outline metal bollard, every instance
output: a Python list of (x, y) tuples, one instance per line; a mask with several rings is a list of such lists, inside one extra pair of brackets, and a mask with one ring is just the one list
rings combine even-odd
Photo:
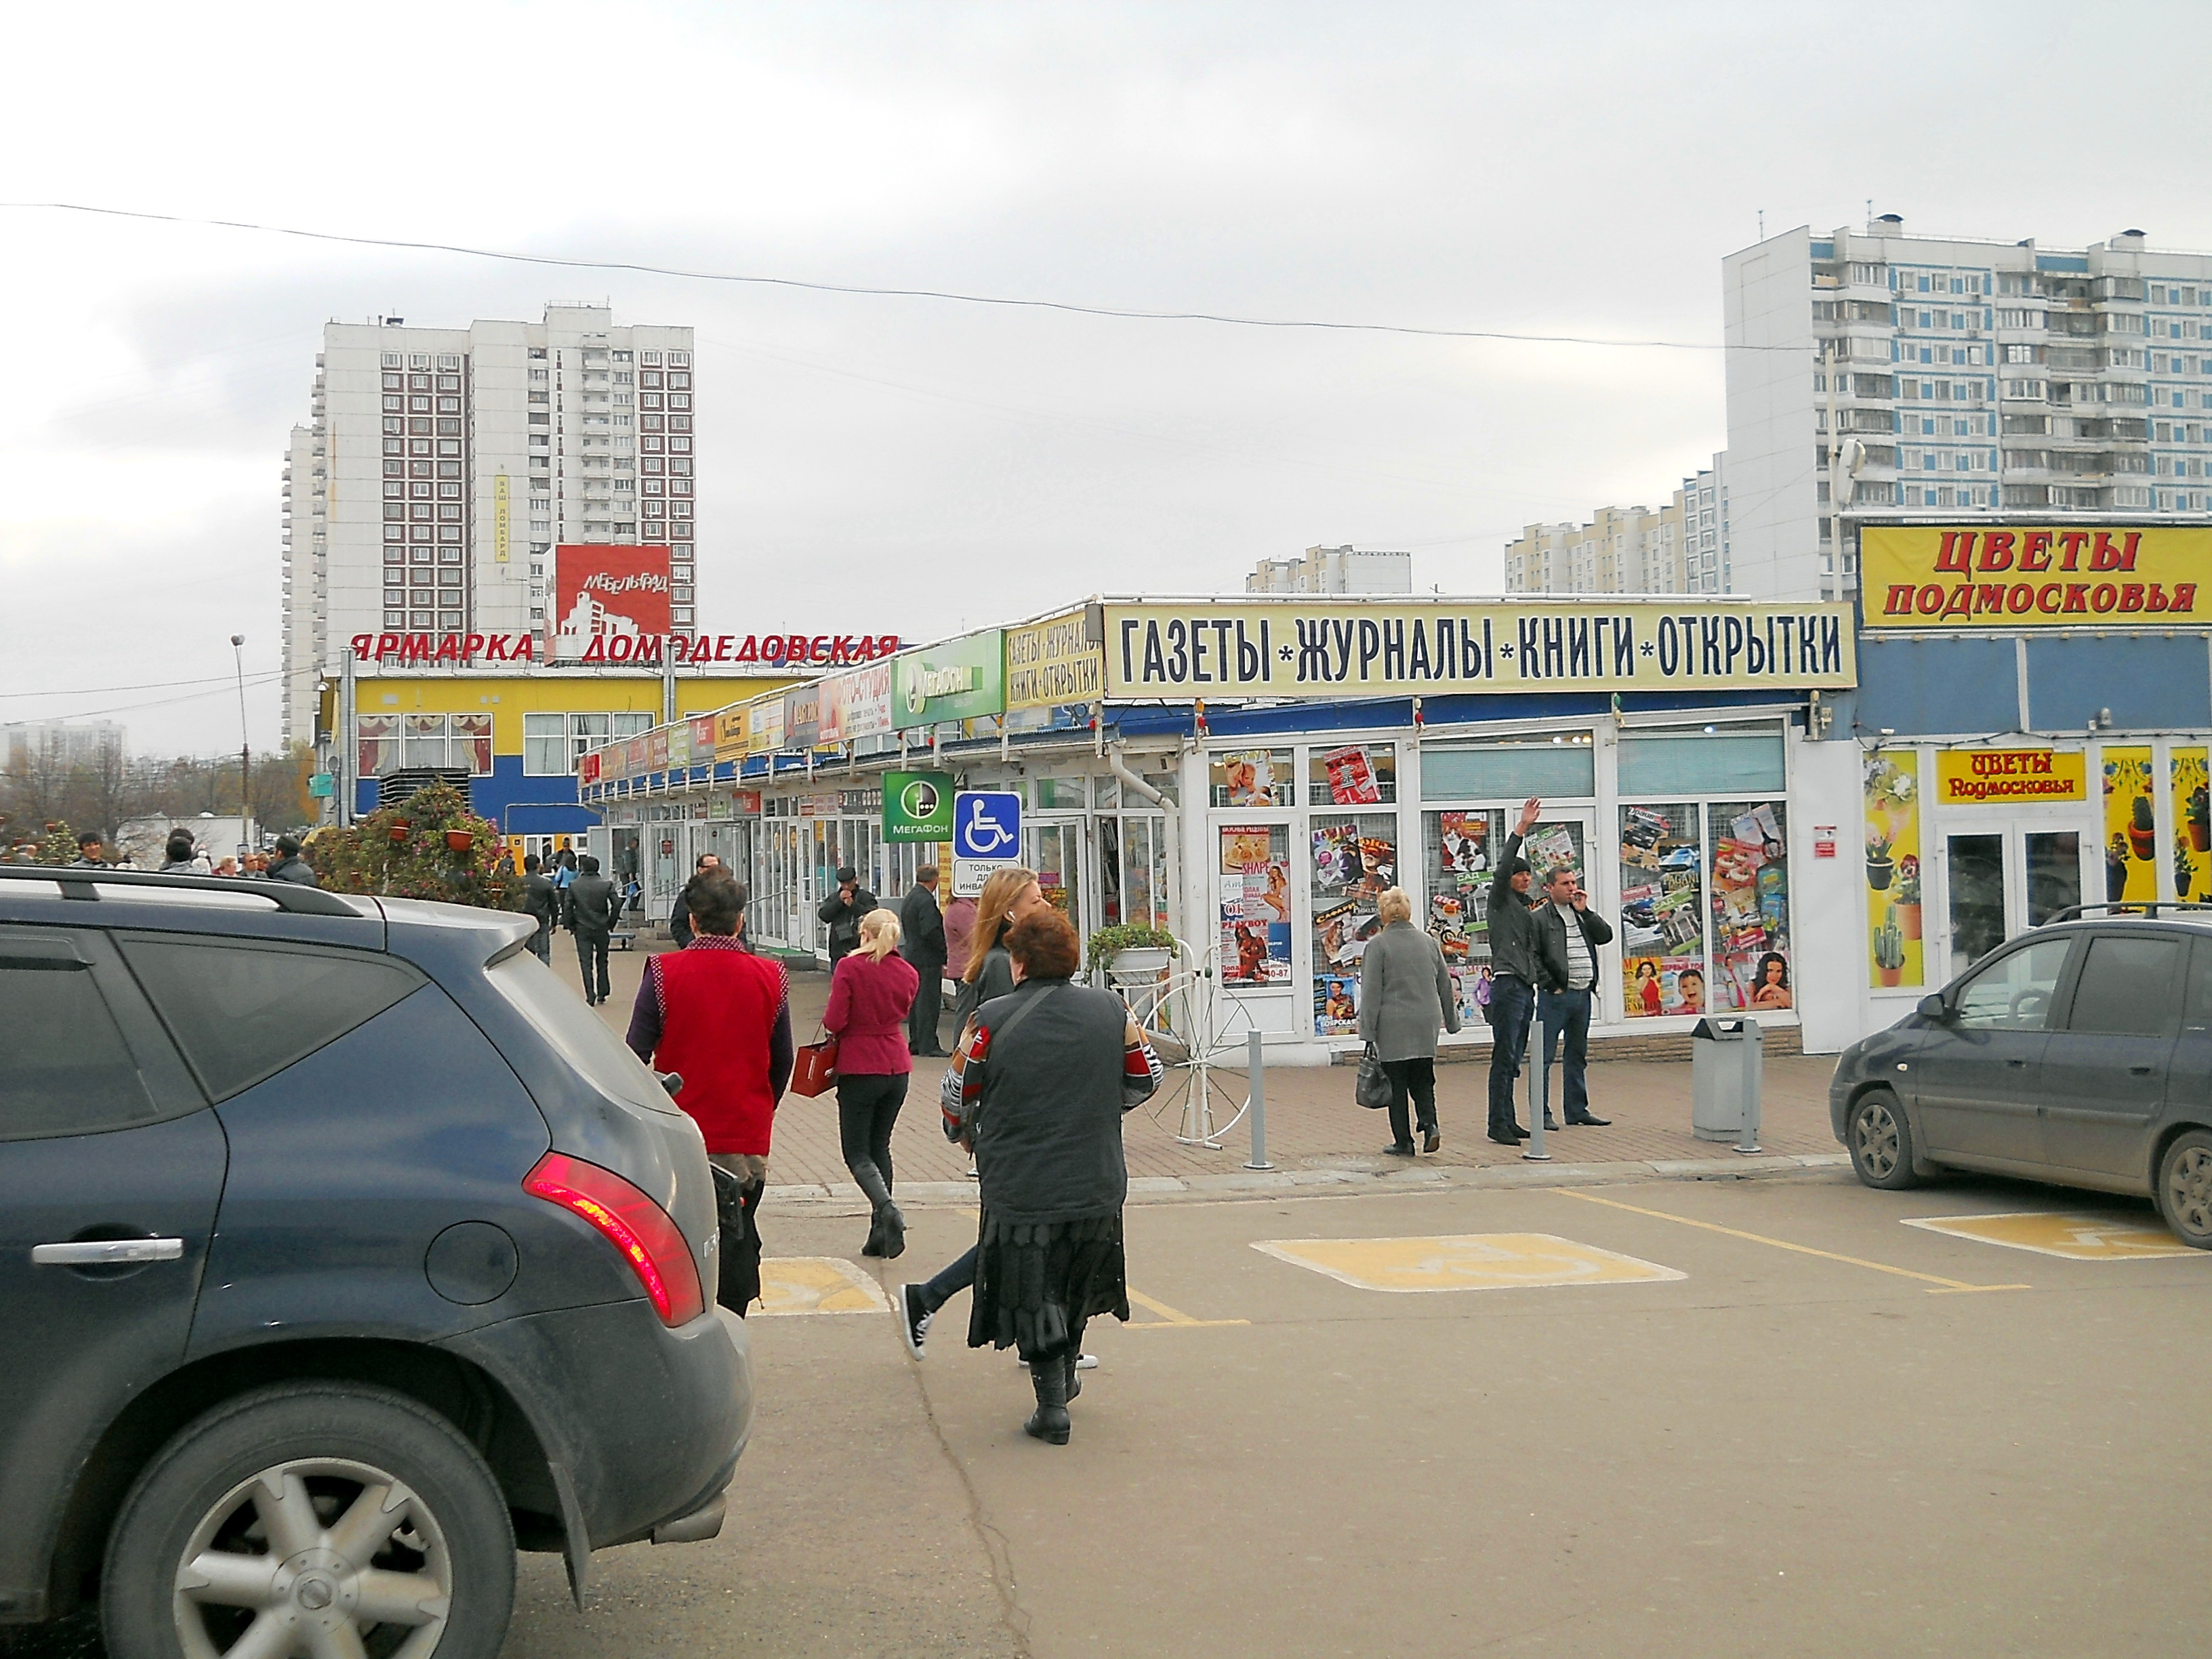
[[(1760, 1086), (1763, 1057), (1761, 1043), (1747, 1041), (1739, 1045), (1741, 1050), (1743, 1112), (1741, 1139), (1732, 1150), (1739, 1154), (1753, 1155), (1764, 1152), (1759, 1140), (1762, 1101)], [(1747, 1021), (1753, 1029), (1750, 1035), (1757, 1036), (1756, 1021)]]
[(1532, 1011), (1529, 1030), (1531, 1045), (1537, 1052), (1523, 1055), (1529, 1063), (1528, 1139), (1522, 1157), (1528, 1161), (1552, 1161), (1551, 1156), (1545, 1149), (1545, 1119), (1548, 1113), (1548, 1067), (1550, 1048), (1548, 1031)]
[(1248, 1032), (1248, 1070), (1251, 1154), (1244, 1168), (1262, 1172), (1276, 1168), (1266, 1158), (1263, 1037), (1257, 1030)]

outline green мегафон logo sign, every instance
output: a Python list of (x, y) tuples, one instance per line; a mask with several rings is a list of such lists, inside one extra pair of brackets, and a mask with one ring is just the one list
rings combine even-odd
[(948, 842), (952, 837), (956, 780), (949, 774), (939, 772), (889, 771), (884, 775), (882, 825), (885, 840), (895, 842)]
[(1005, 672), (1003, 630), (989, 629), (907, 653), (896, 659), (892, 714), (894, 728), (902, 729), (1002, 714), (1005, 709)]

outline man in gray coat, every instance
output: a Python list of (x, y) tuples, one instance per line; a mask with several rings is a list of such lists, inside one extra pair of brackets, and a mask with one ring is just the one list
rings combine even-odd
[(1413, 925), (1411, 897), (1401, 888), (1392, 887), (1378, 896), (1377, 918), (1384, 926), (1365, 946), (1360, 960), (1358, 1033), (1374, 1048), (1391, 1085), (1389, 1115), (1394, 1139), (1385, 1153), (1410, 1158), (1416, 1151), (1407, 1105), (1411, 1096), (1425, 1140), (1421, 1150), (1432, 1154), (1442, 1147), (1434, 1093), (1434, 1060), (1440, 1030), (1455, 1033), (1461, 1029), (1457, 998), (1437, 941)]

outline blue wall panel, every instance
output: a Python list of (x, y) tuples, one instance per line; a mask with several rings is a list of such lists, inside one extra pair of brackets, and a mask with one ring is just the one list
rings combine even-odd
[(2203, 635), (2116, 635), (2030, 640), (2027, 644), (2031, 728), (2039, 731), (2083, 731), (2098, 711), (2109, 708), (2114, 726), (2123, 730), (2202, 729), (2212, 725), (2212, 659)]
[(2009, 732), (2021, 728), (2014, 642), (2010, 639), (1887, 639), (1861, 636), (1855, 717), (1859, 735), (1871, 735), (1887, 729), (1899, 735)]

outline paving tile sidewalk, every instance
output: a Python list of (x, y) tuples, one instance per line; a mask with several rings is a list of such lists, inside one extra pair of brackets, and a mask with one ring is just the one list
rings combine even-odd
[[(1540, 1165), (1485, 1139), (1487, 1063), (1453, 1063), (1437, 1067), (1442, 1152), (1407, 1162), (1382, 1153), (1389, 1133), (1385, 1115), (1354, 1105), (1351, 1068), (1272, 1067), (1266, 1075), (1267, 1155), (1279, 1174), (1248, 1176), (1249, 1128), (1243, 1122), (1219, 1136), (1218, 1152), (1179, 1142), (1188, 1073), (1171, 1068), (1161, 1094), (1129, 1116), (1124, 1138), (1133, 1200), (1200, 1192), (1404, 1178), (1499, 1181), (1567, 1179), (1591, 1167), (1637, 1166), (1649, 1176), (1705, 1172), (1706, 1167), (1827, 1167), (1841, 1156), (1827, 1122), (1826, 1091), (1832, 1056), (1773, 1056), (1765, 1063), (1760, 1142), (1769, 1159), (1736, 1158), (1729, 1145), (1697, 1139), (1691, 1129), (1689, 1063), (1607, 1060), (1589, 1068), (1593, 1111), (1613, 1121), (1610, 1128), (1570, 1128), (1547, 1138), (1554, 1163)], [(918, 1060), (892, 1145), (896, 1178), (909, 1202), (972, 1201), (965, 1155), (943, 1139), (935, 1101), (944, 1060)], [(858, 1199), (841, 1158), (834, 1093), (817, 1099), (788, 1097), (778, 1114), (770, 1179), (784, 1198)], [(599, 1014), (617, 1034), (625, 1030), (646, 959), (642, 951), (612, 956), (613, 997)], [(793, 1022), (801, 1042), (812, 1037), (829, 990), (826, 973), (792, 975)], [(1215, 1072), (1215, 1121), (1224, 1124), (1248, 1093), (1243, 1072)], [(554, 967), (566, 984), (578, 983), (574, 948), (565, 933), (555, 939)]]

